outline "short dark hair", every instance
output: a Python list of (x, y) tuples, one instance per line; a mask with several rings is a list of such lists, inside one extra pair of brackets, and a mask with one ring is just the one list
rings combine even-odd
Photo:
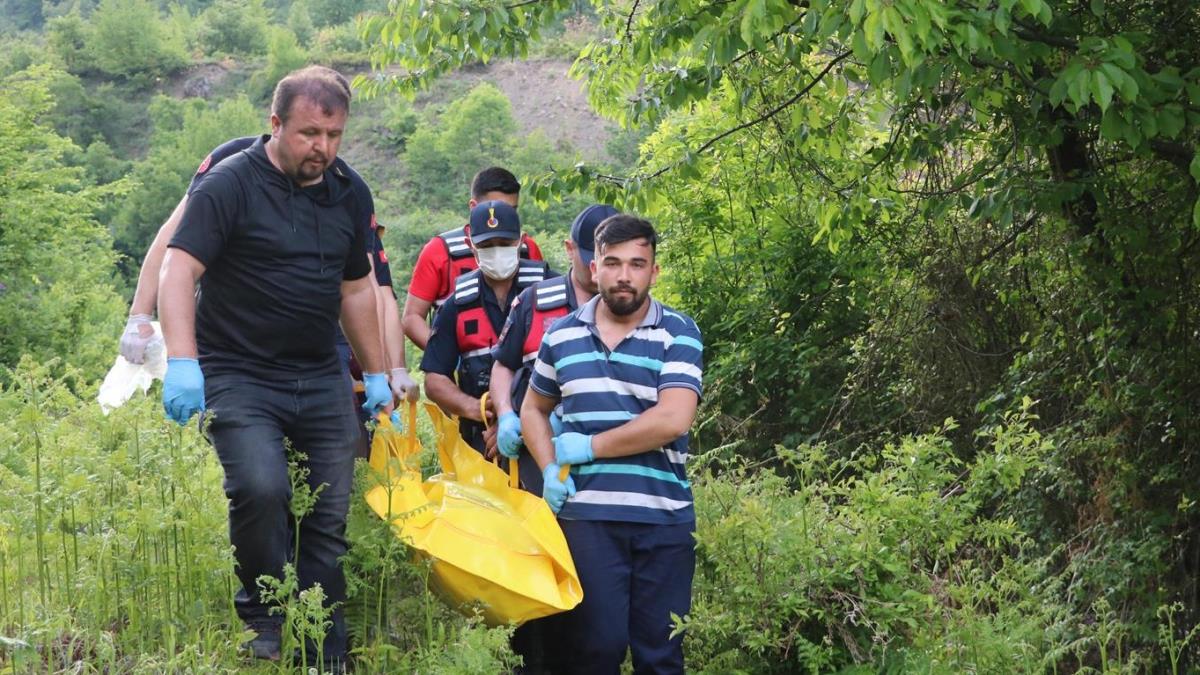
[(295, 99), (301, 97), (308, 99), (320, 107), (324, 114), (329, 115), (342, 111), (349, 113), (351, 94), (350, 85), (347, 79), (338, 72), (326, 67), (313, 65), (290, 73), (279, 81), (275, 89), (270, 111), (286, 124), (290, 115)]
[(646, 220), (633, 215), (625, 214), (616, 214), (605, 219), (597, 226), (594, 237), (596, 254), (600, 254), (607, 247), (630, 241), (640, 239), (646, 239), (652, 249), (652, 253), (656, 253), (657, 241), (657, 235), (653, 226)]
[(499, 192), (509, 195), (518, 195), (521, 187), (515, 176), (507, 169), (493, 166), (480, 171), (473, 178), (471, 186), (471, 197), (478, 201), (491, 192)]

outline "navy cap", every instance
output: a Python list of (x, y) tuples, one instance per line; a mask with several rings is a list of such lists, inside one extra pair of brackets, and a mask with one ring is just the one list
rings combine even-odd
[(475, 244), (496, 238), (505, 238), (515, 240), (521, 239), (521, 222), (516, 210), (510, 205), (502, 201), (495, 200), (478, 203), (471, 211), (469, 221), (471, 242)]
[(597, 226), (603, 221), (609, 217), (619, 213), (616, 209), (610, 206), (601, 204), (594, 204), (587, 207), (577, 215), (571, 227), (570, 236), (577, 247), (584, 264), (590, 264), (594, 258), (595, 248), (594, 234)]

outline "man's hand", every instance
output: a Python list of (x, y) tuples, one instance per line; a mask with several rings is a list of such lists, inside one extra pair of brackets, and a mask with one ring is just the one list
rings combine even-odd
[(555, 462), (560, 465), (565, 464), (575, 465), (588, 463), (594, 460), (592, 445), (593, 436), (570, 432), (561, 434), (553, 438), (555, 450)]
[(163, 403), (166, 417), (184, 426), (193, 415), (205, 409), (204, 386), (204, 377), (196, 358), (169, 358), (163, 386)]
[(392, 368), (389, 374), (389, 383), (394, 397), (400, 401), (417, 401), (420, 395), (420, 391), (419, 387), (409, 375), (406, 368), (400, 367)]
[(501, 454), (511, 459), (518, 457), (521, 443), (521, 424), (519, 415), (515, 412), (509, 411), (500, 417), (498, 425), (498, 449)]
[(483, 435), (484, 445), (484, 457), (490, 461), (494, 460), (498, 452), (497, 437), (497, 427), (493, 424), (484, 429)]
[(559, 513), (568, 498), (576, 494), (576, 489), (572, 478), (569, 474), (564, 482), (559, 479), (560, 467), (557, 463), (550, 463), (542, 471), (544, 484), (543, 491), (543, 498), (555, 514)]
[(135, 364), (142, 364), (145, 360), (145, 350), (154, 337), (154, 333), (151, 323), (153, 317), (148, 314), (131, 314), (128, 319), (126, 326), (119, 343), (119, 353), (129, 362)]
[(366, 411), (373, 416), (385, 408), (392, 400), (392, 393), (388, 383), (387, 377), (383, 372), (378, 373), (364, 373), (363, 377), (366, 399), (362, 407)]

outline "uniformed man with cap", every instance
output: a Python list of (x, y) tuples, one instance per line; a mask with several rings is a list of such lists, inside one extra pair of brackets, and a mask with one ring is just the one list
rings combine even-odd
[(461, 436), (478, 451), (490, 455), (484, 435), (485, 421), (490, 426), (496, 417), (492, 410), (481, 411), (481, 398), (489, 386), (493, 360), (491, 351), (497, 342), (508, 315), (512, 299), (527, 287), (553, 275), (544, 262), (521, 259), (519, 251), (522, 236), (520, 219), (515, 209), (503, 201), (494, 200), (478, 203), (471, 211), (469, 222), (469, 241), (479, 268), (457, 277), (453, 291), (435, 317), (432, 332), (421, 362), (428, 396), (446, 412), (459, 417)]

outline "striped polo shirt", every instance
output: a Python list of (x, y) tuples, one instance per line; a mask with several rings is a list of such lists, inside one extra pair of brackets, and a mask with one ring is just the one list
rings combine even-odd
[[(599, 337), (595, 316), (599, 295), (574, 312), (556, 321), (543, 338), (529, 386), (540, 394), (561, 401), (564, 431), (594, 435), (623, 424), (656, 404), (660, 390), (675, 387), (689, 388), (701, 396), (702, 354), (701, 334), (693, 320), (652, 299), (644, 320), (611, 352)], [(658, 524), (674, 524), (694, 521), (692, 492), (685, 471), (689, 435), (685, 434), (662, 448), (619, 458), (605, 458), (570, 468), (578, 493), (567, 500), (558, 517), (566, 519), (625, 521)]]

